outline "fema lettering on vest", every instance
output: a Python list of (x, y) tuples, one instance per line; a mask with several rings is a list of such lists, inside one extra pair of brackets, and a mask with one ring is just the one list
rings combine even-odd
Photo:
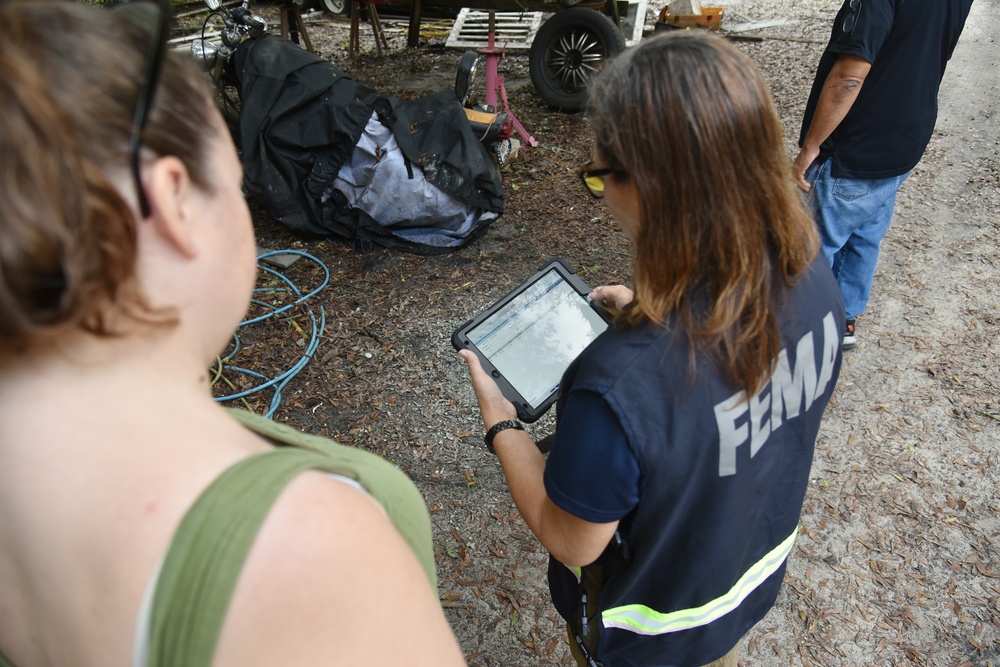
[(834, 316), (831, 311), (822, 320), (820, 366), (818, 372), (814, 331), (809, 331), (801, 337), (796, 346), (793, 368), (786, 349), (781, 349), (774, 372), (760, 390), (748, 400), (743, 390), (714, 406), (719, 435), (719, 477), (737, 474), (737, 449), (749, 442), (752, 459), (766, 443), (769, 437), (786, 422), (809, 410), (815, 400), (823, 394), (832, 379), (840, 343)]

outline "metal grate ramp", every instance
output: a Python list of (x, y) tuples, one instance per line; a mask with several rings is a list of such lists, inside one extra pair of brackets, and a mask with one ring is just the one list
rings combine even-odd
[[(535, 35), (548, 14), (540, 12), (503, 12), (495, 11), (495, 43), (497, 47), (513, 51), (521, 50), (525, 51), (529, 50)], [(444, 45), (449, 48), (476, 49), (487, 46), (489, 15), (487, 11), (462, 8)], [(622, 17), (622, 33), (628, 46), (632, 46), (642, 38), (646, 16), (647, 0), (629, 0), (627, 11)]]
[[(513, 51), (530, 49), (531, 43), (542, 22), (543, 14), (539, 12), (498, 12), (494, 12), (495, 25), (494, 40), (497, 47)], [(450, 48), (472, 49), (486, 47), (488, 38), (489, 12), (463, 8), (456, 19), (445, 45)]]

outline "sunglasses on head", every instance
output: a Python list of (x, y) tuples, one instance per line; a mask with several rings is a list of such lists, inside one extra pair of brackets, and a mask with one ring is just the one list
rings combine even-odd
[(596, 198), (604, 198), (605, 185), (604, 178), (609, 175), (616, 174), (625, 174), (624, 170), (617, 167), (593, 168), (593, 161), (587, 161), (578, 171), (578, 175), (585, 187), (592, 196)]
[(157, 19), (153, 25), (132, 119), (129, 146), (130, 161), (141, 215), (145, 218), (150, 214), (151, 210), (141, 177), (140, 155), (142, 142), (142, 134), (146, 126), (152, 109), (165, 55), (170, 23), (170, 0), (156, 0), (158, 11)]

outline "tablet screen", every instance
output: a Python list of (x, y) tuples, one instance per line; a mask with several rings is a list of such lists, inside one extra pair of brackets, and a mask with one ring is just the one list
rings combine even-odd
[(467, 337), (519, 393), (532, 408), (537, 408), (558, 390), (562, 375), (571, 362), (608, 326), (604, 319), (591, 307), (586, 298), (577, 291), (553, 268), (499, 310), (468, 331)]

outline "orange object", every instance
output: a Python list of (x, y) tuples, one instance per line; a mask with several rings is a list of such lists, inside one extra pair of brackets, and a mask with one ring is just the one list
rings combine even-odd
[(675, 28), (700, 28), (712, 30), (719, 30), (724, 9), (721, 7), (703, 7), (701, 14), (682, 14), (674, 15), (669, 12), (669, 6), (663, 9), (660, 13), (658, 23), (663, 23)]

